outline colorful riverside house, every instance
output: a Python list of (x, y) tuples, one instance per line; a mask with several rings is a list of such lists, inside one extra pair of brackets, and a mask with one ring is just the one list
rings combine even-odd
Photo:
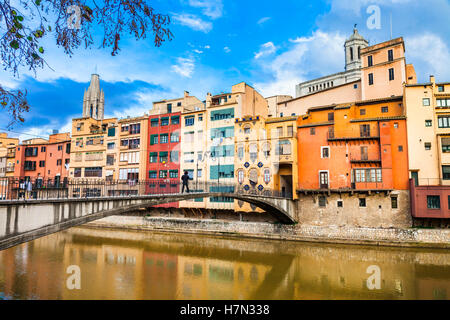
[[(247, 117), (240, 119), (236, 119), (235, 126), (235, 182), (239, 187), (248, 192), (253, 190), (256, 194), (263, 194), (287, 197), (291, 197), (297, 200), (296, 188), (298, 184), (297, 153), (297, 116), (272, 118), (265, 119), (261, 117), (257, 116), (255, 117)], [(261, 212), (261, 210), (250, 204), (235, 200), (235, 211), (242, 212)]]
[(307, 113), (298, 119), (298, 191), (300, 202), (299, 220), (315, 224), (334, 224), (339, 226), (392, 227), (401, 227), (410, 226), (411, 220), (409, 208), (408, 177), (408, 155), (406, 131), (406, 121), (402, 96), (352, 103), (310, 108)]
[[(182, 149), (181, 122), (181, 116), (184, 106), (202, 102), (195, 97), (190, 96), (188, 92), (184, 92), (184, 96), (180, 98), (155, 102), (149, 116), (148, 125), (148, 133), (149, 137), (147, 155), (147, 179), (148, 181), (146, 189), (147, 193), (174, 193), (179, 191), (179, 184), (182, 174), (180, 170), (180, 153)], [(169, 203), (158, 206), (161, 207), (178, 207), (179, 203)]]
[(450, 83), (435, 83), (435, 76), (431, 76), (428, 83), (405, 85), (404, 102), (406, 109), (408, 136), (409, 170), (411, 181), (411, 205), (412, 217), (417, 218), (414, 222), (418, 224), (428, 223), (435, 224), (443, 223), (448, 224), (450, 216)]
[(51, 184), (58, 185), (68, 177), (69, 169), (71, 146), (70, 133), (57, 133), (49, 136), (49, 140), (39, 138), (24, 140), (20, 145), (16, 147), (14, 176), (18, 178), (32, 179), (33, 180), (38, 178), (46, 181), (51, 180)]
[[(229, 188), (234, 189), (235, 179), (235, 136), (234, 132), (235, 128), (235, 118), (252, 117), (267, 117), (268, 111), (268, 105), (266, 99), (262, 96), (253, 88), (244, 82), (232, 86), (232, 93), (225, 93), (213, 96), (208, 93), (206, 101), (207, 131), (206, 160), (208, 164), (208, 180), (210, 192), (216, 192), (227, 191)], [(234, 210), (234, 200), (230, 198), (207, 198), (206, 208), (213, 209)]]
[[(193, 190), (204, 191), (208, 176), (208, 155), (206, 151), (207, 137), (207, 129), (208, 119), (206, 113), (206, 106), (204, 102), (194, 100), (188, 105), (184, 106), (181, 121), (181, 136), (180, 165), (180, 173), (183, 174), (186, 170), (191, 178), (190, 189)], [(180, 202), (180, 207), (185, 208), (206, 208), (206, 200), (201, 198), (193, 200)]]
[[(15, 154), (15, 148), (19, 143), (19, 139), (15, 138), (8, 137), (7, 133), (0, 133), (0, 178), (2, 177), (6, 177), (8, 172), (10, 169), (10, 167), (8, 167), (8, 154), (9, 148), (13, 149)], [(12, 163), (14, 166), (14, 161)]]

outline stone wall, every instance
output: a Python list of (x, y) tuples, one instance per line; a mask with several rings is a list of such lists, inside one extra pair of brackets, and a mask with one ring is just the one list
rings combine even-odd
[[(326, 204), (324, 208), (319, 205), (319, 195), (315, 194), (303, 194), (299, 196), (299, 200), (297, 204), (297, 214), (296, 219), (301, 224), (316, 226), (361, 227), (378, 228), (407, 228), (412, 226), (412, 219), (410, 213), (409, 191), (395, 191), (388, 195), (383, 192), (367, 194), (354, 194), (344, 193), (340, 194), (334, 193), (326, 195)], [(393, 209), (391, 203), (391, 196), (397, 196), (398, 200), (398, 209)], [(360, 196), (366, 198), (366, 207), (359, 207), (359, 201)], [(338, 200), (342, 201), (342, 207), (338, 207)]]
[(325, 227), (321, 226), (301, 225), (290, 226), (278, 224), (231, 221), (217, 220), (172, 218), (124, 216), (113, 216), (87, 224), (87, 226), (139, 230), (218, 235), (272, 239), (319, 242), (375, 245), (390, 246), (425, 247), (450, 248), (450, 230), (433, 229), (401, 229), (359, 228), (329, 226)]

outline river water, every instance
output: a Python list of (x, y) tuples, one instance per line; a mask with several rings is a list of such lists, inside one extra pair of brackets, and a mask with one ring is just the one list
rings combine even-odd
[[(302, 243), (294, 242), (222, 238), (193, 235), (74, 228), (55, 234), (0, 252), (0, 299), (450, 299), (450, 250), (389, 248)], [(73, 273), (67, 273), (68, 266), (79, 266), (81, 289), (68, 289), (68, 280), (73, 281)]]

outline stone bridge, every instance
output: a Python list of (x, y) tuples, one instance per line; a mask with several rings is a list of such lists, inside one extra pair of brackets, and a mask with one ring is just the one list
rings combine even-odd
[(1, 250), (79, 225), (114, 215), (118, 215), (142, 208), (151, 207), (160, 204), (199, 198), (218, 197), (227, 197), (251, 203), (272, 215), (282, 224), (294, 224), (295, 202), (286, 198), (269, 196), (235, 193), (213, 192), (197, 192), (186, 194), (173, 194), (100, 197), (52, 199), (24, 200), (0, 200), (0, 250)]

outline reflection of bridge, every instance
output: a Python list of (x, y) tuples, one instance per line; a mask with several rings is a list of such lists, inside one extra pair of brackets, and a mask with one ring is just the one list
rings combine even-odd
[[(287, 224), (295, 223), (294, 214), (296, 205), (292, 199), (282, 197), (275, 192), (266, 191), (262, 192), (257, 192), (250, 190), (243, 190), (238, 187), (219, 185), (226, 192), (205, 192), (197, 191), (190, 193), (180, 193), (177, 183), (170, 184), (172, 192), (167, 191), (149, 194), (147, 188), (148, 184), (125, 184), (129, 190), (120, 189), (122, 194), (126, 191), (125, 195), (116, 195), (117, 185), (103, 183), (102, 185), (89, 183), (89, 185), (82, 185), (78, 184), (65, 186), (64, 190), (58, 193), (59, 198), (48, 198), (44, 196), (45, 192), (40, 188), (32, 193), (29, 200), (8, 198), (0, 201), (0, 250), (56, 232), (110, 216), (123, 214), (142, 208), (151, 207), (160, 204), (208, 197), (230, 198), (250, 203), (262, 209), (273, 216), (282, 223)], [(211, 190), (211, 185), (203, 185), (203, 190)], [(214, 187), (219, 187), (215, 182)], [(130, 191), (136, 191), (130, 195)], [(109, 196), (104, 194), (114, 194)]]

